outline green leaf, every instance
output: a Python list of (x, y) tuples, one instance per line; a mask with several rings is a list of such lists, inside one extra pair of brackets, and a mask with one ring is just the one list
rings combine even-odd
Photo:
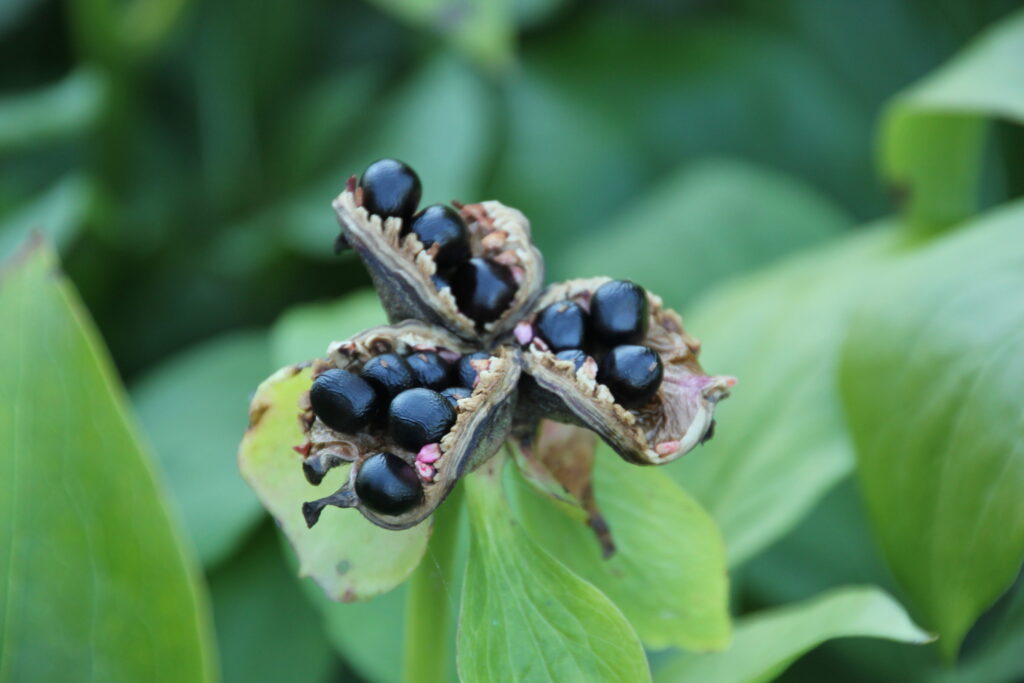
[(329, 342), (344, 340), (368, 328), (387, 323), (387, 317), (374, 290), (365, 289), (354, 293), (334, 302), (310, 304), (291, 308), (276, 321), (271, 331), (271, 344), (272, 356), (278, 366), (325, 356)]
[(468, 683), (497, 680), (596, 681), (649, 681), (649, 672), (640, 641), (623, 615), (604, 594), (577, 576), (529, 539), (510, 514), (501, 484), (502, 456), (496, 457), (465, 480), (472, 533), (469, 560), (463, 591), (457, 650), (459, 678)]
[(913, 643), (925, 643), (933, 638), (915, 626), (898, 603), (881, 590), (870, 587), (850, 587), (829, 592), (812, 600), (760, 613), (739, 623), (732, 647), (725, 652), (706, 655), (681, 653), (658, 669), (655, 679), (660, 683), (671, 683), (677, 681), (699, 681), (709, 683), (735, 683), (772, 680), (800, 656), (825, 641), (836, 638), (859, 637), (882, 638)]
[(29, 149), (83, 135), (94, 125), (100, 113), (106, 93), (106, 84), (100, 74), (89, 69), (78, 69), (54, 84), (29, 93), (0, 98), (0, 154)]
[(1015, 295), (1024, 290), (1024, 204), (1017, 202), (918, 252), (862, 296), (866, 304), (855, 319), (844, 346), (841, 371), (842, 395), (857, 452), (860, 480), (875, 531), (891, 568), (927, 624), (941, 633), (940, 647), (947, 657), (954, 657), (970, 624), (1012, 583), (1024, 559), (1024, 455), (1021, 445), (1024, 415), (1020, 408), (1020, 387), (1024, 380), (1024, 298)]
[(517, 477), (515, 489), (517, 508), (532, 538), (565, 565), (607, 595), (628, 618), (647, 647), (658, 650), (672, 646), (699, 651), (725, 649), (731, 638), (728, 608), (728, 585), (724, 545), (717, 527), (706, 511), (661, 471), (651, 468), (641, 468), (625, 463), (603, 444), (598, 451), (593, 485), (599, 509), (610, 528), (617, 549), (614, 555), (604, 560), (593, 531), (578, 520), (578, 515), (564, 513), (559, 504)]
[(288, 365), (262, 383), (256, 393), (250, 412), (250, 425), (239, 450), (239, 465), (243, 475), (291, 543), (300, 561), (299, 575), (312, 577), (331, 598), (347, 602), (369, 598), (392, 589), (407, 578), (423, 557), (430, 532), (430, 521), (403, 531), (392, 531), (378, 527), (353, 510), (332, 510), (312, 529), (307, 528), (301, 512), (302, 503), (318, 496), (320, 488), (334, 491), (349, 474), (346, 466), (337, 468), (328, 474), (319, 488), (310, 485), (302, 473), (300, 456), (291, 449), (304, 439), (297, 419), (299, 395), (311, 385), (310, 369)]
[(111, 361), (71, 285), (57, 271), (56, 258), (48, 248), (37, 244), (7, 265), (0, 278), (0, 403), (0, 555), (4, 574), (0, 584), (0, 631), (4, 647), (0, 653), (0, 680), (149, 680), (158, 674), (168, 680), (201, 681), (214, 679), (206, 598), (166, 508), (154, 472), (139, 442)]
[(68, 174), (39, 196), (10, 215), (4, 216), (0, 223), (0, 258), (8, 257), (35, 232), (43, 234), (52, 243), (61, 248), (69, 245), (83, 224), (95, 193), (94, 185), (86, 178), (77, 174)]
[(167, 482), (201, 559), (206, 566), (212, 566), (230, 553), (263, 514), (259, 502), (239, 475), (234, 455), (237, 449), (238, 435), (247, 425), (247, 405), (253, 389), (272, 368), (266, 333), (235, 333), (214, 339), (167, 360), (133, 386), (133, 398), (143, 423), (153, 442)]
[(320, 615), (313, 609), (281, 555), (282, 549), (269, 523), (235, 555), (211, 573), (210, 583), (223, 680), (227, 683), (276, 683), (280, 681), (327, 681), (335, 659), (323, 631)]
[(507, 67), (513, 57), (515, 32), (514, 19), (512, 12), (512, 0), (372, 0), (376, 5), (414, 26), (439, 33), (456, 47), (475, 59), (483, 66), (495, 70)]
[(710, 371), (737, 375), (739, 382), (731, 398), (716, 410), (717, 428), (713, 439), (667, 470), (710, 511), (722, 529), (731, 566), (740, 564), (789, 530), (823, 494), (852, 469), (853, 459), (841, 412), (835, 378), (839, 350), (850, 311), (861, 296), (864, 284), (892, 248), (892, 230), (874, 229), (741, 280), (711, 294), (687, 318), (687, 329), (702, 341), (701, 364)]
[(818, 244), (849, 226), (851, 222), (837, 207), (794, 180), (783, 175), (742, 162), (726, 160), (706, 160), (683, 168), (629, 205), (626, 211), (568, 253), (556, 270), (568, 277), (584, 277), (600, 274), (636, 280), (674, 305), (678, 305), (717, 282), (773, 261), (800, 248)]
[(964, 220), (976, 211), (986, 120), (995, 118), (1024, 123), (1024, 51), (1024, 12), (1017, 12), (990, 28), (954, 59), (894, 100), (885, 115), (882, 126), (882, 170), (888, 180), (907, 196), (906, 213), (910, 229), (921, 235), (938, 231)]

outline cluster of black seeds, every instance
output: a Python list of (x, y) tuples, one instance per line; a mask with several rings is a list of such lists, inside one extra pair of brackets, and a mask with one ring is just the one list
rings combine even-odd
[(432, 281), (438, 290), (450, 287), (460, 311), (480, 327), (499, 318), (513, 300), (517, 287), (512, 271), (506, 266), (485, 258), (473, 257), (468, 226), (458, 211), (442, 204), (431, 205), (417, 212), (422, 190), (418, 176), (409, 166), (397, 160), (384, 159), (373, 163), (364, 172), (359, 182), (362, 193), (362, 205), (370, 213), (383, 217), (398, 217), (402, 219), (402, 234), (415, 233), (436, 264), (437, 271)]
[(596, 289), (591, 296), (588, 311), (575, 301), (567, 300), (551, 304), (538, 313), (534, 320), (529, 338), (520, 340), (528, 343), (534, 336), (543, 342), (543, 346), (559, 359), (573, 361), (577, 370), (592, 356), (597, 363), (597, 381), (607, 386), (618, 403), (627, 408), (641, 408), (654, 397), (662, 381), (664, 369), (659, 354), (652, 349), (640, 344), (646, 336), (649, 323), (649, 306), (646, 291), (634, 282), (621, 280), (607, 282)]
[(382, 514), (397, 515), (414, 508), (423, 498), (422, 481), (433, 481), (436, 460), (440, 457), (439, 443), (457, 421), (457, 400), (470, 397), (480, 372), (472, 363), (490, 358), (486, 353), (478, 352), (447, 360), (435, 350), (414, 350), (407, 354), (383, 353), (367, 361), (358, 372), (335, 368), (324, 371), (315, 378), (309, 394), (310, 405), (316, 417), (333, 430), (353, 435), (367, 432), (384, 433), (392, 444), (416, 455), (415, 466), (394, 453), (384, 452), (373, 455), (361, 464), (355, 483), (356, 492), (366, 506)]

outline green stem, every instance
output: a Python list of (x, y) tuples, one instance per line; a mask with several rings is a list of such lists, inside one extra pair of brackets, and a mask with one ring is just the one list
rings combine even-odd
[(447, 645), (454, 610), (449, 601), (449, 592), (453, 583), (453, 573), (462, 501), (461, 487), (456, 486), (434, 514), (433, 531), (426, 554), (410, 579), (405, 618), (404, 659), (404, 683), (442, 683), (451, 679), (452, 651)]

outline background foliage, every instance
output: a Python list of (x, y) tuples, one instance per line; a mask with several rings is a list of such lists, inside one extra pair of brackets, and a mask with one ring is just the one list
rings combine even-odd
[[(328, 204), (347, 178), (381, 155), (403, 158), (425, 179), (424, 202), (497, 198), (528, 213), (552, 280), (600, 273), (635, 278), (676, 306), (704, 345), (704, 367), (741, 377), (735, 396), (722, 406), (717, 438), (676, 465), (627, 480), (618, 462), (601, 461), (597, 488), (617, 527), (631, 530), (618, 566), (596, 564), (586, 540), (544, 522), (552, 506), (515, 481), (506, 486), (530, 536), (495, 512), (485, 479), (470, 487), (458, 553), (492, 558), (466, 578), (467, 631), (486, 639), (490, 598), (510, 548), (539, 557), (546, 574), (621, 634), (635, 629), (649, 647), (683, 646), (650, 654), (656, 680), (1014, 681), (1024, 677), (1024, 498), (1023, 311), (1024, 186), (1024, 16), (1011, 0), (830, 0), (448, 1), (244, 2), (240, 0), (10, 0), (0, 5), (0, 278), (0, 672), (0, 680), (165, 679), (282, 680), (397, 680), (403, 636), (404, 589), (348, 606), (331, 602), (300, 569), (238, 472), (234, 456), (250, 396), (263, 377), (383, 318), (359, 263), (329, 249), (337, 229)], [(635, 559), (670, 541), (708, 534), (720, 527), (731, 572), (732, 645), (724, 653), (702, 654), (728, 642), (728, 623), (659, 621), (623, 575), (678, 582), (685, 597), (690, 576)], [(460, 672), (479, 676), (536, 662), (544, 648), (507, 653), (508, 661), (479, 661), (460, 650)], [(648, 491), (673, 502), (674, 517), (647, 525)], [(624, 658), (617, 669), (582, 658), (571, 670), (633, 678)], [(53, 278), (57, 258), (49, 246), (24, 246), (32, 231), (44, 232), (68, 278)]]

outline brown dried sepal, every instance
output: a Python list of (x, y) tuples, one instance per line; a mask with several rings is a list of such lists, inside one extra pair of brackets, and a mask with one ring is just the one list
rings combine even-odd
[(542, 289), (544, 276), (543, 257), (532, 244), (529, 222), (521, 212), (494, 200), (465, 205), (454, 203), (469, 227), (472, 256), (487, 258), (510, 268), (518, 284), (515, 297), (500, 317), (478, 329), (474, 321), (459, 311), (450, 287), (438, 290), (430, 278), (438, 272), (432, 251), (425, 248), (413, 232), (402, 236), (402, 220), (397, 217), (382, 218), (371, 214), (361, 206), (360, 193), (352, 178), (346, 188), (333, 202), (344, 240), (357, 251), (369, 270), (375, 287), (392, 322), (414, 319), (442, 326), (463, 339), (489, 343), (512, 327), (523, 311), (528, 309)]
[[(300, 399), (301, 419), (307, 440), (300, 448), (308, 451), (303, 467), (312, 483), (319, 483), (309, 472), (319, 473), (343, 462), (352, 462), (348, 479), (336, 493), (304, 506), (307, 522), (314, 524), (324, 506), (354, 507), (376, 525), (391, 529), (404, 529), (420, 523), (441, 503), (461, 477), (491, 457), (500, 447), (508, 435), (516, 401), (516, 390), (521, 368), (519, 350), (509, 345), (495, 350), (486, 367), (481, 369), (471, 396), (456, 402), (456, 423), (439, 443), (440, 458), (430, 464), (433, 476), (425, 476), (422, 467), (417, 467), (417, 453), (401, 448), (390, 439), (385, 426), (373, 426), (358, 435), (335, 431), (316, 418), (308, 408), (308, 392)], [(374, 356), (391, 352), (403, 354), (420, 350), (430, 350), (452, 357), (476, 350), (447, 332), (412, 320), (395, 325), (372, 328), (346, 341), (331, 343), (327, 359), (316, 362), (313, 377), (331, 368), (347, 369), (355, 372)], [(359, 468), (370, 455), (390, 451), (418, 469), (425, 499), (421, 505), (399, 516), (383, 515), (363, 505), (353, 487)]]
[[(531, 377), (523, 382), (524, 394), (517, 422), (528, 426), (543, 417), (580, 424), (595, 431), (626, 460), (638, 464), (663, 464), (679, 458), (698, 444), (711, 426), (715, 404), (727, 396), (735, 381), (732, 377), (707, 375), (698, 363), (699, 341), (687, 334), (678, 313), (664, 307), (661, 298), (648, 292), (650, 311), (649, 331), (642, 343), (659, 353), (664, 367), (664, 379), (654, 399), (640, 409), (630, 410), (616, 403), (609, 389), (597, 381), (597, 362), (591, 358), (576, 371), (572, 361), (558, 360), (539, 339), (533, 339), (523, 351), (524, 370)], [(536, 313), (552, 303), (571, 299), (588, 311), (592, 292), (611, 278), (603, 277), (570, 281), (550, 286), (537, 301), (531, 314), (520, 324), (530, 325)]]

